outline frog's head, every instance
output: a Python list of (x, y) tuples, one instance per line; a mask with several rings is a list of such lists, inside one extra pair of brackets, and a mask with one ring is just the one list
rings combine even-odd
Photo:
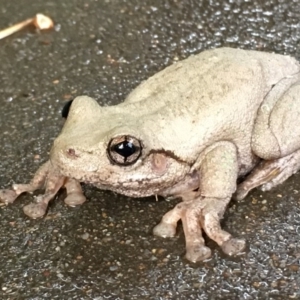
[(159, 194), (180, 181), (190, 170), (190, 165), (166, 149), (161, 149), (153, 132), (149, 135), (151, 128), (147, 132), (138, 126), (132, 110), (128, 111), (126, 105), (121, 105), (106, 107), (101, 107), (94, 99), (84, 96), (76, 98), (72, 104), (66, 121), (60, 135), (56, 139), (53, 146), (50, 159), (53, 166), (59, 170), (65, 176), (74, 178), (80, 181), (90, 183), (104, 189), (112, 190), (130, 196), (138, 197)]

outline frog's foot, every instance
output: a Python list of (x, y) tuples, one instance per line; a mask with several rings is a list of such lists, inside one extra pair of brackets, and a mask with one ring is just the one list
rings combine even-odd
[(6, 204), (13, 203), (19, 195), (25, 192), (27, 192), (31, 193), (38, 189), (42, 188), (44, 184), (49, 171), (50, 163), (48, 160), (47, 162), (42, 165), (37, 171), (34, 176), (34, 177), (29, 184), (13, 184), (12, 189), (6, 189), (0, 190), (0, 202), (2, 202)]
[(245, 181), (238, 185), (237, 190), (234, 196), (238, 201), (246, 197), (247, 194), (254, 188), (260, 186), (262, 191), (266, 191), (284, 182), (288, 178), (292, 175), (296, 173), (300, 168), (300, 150), (299, 150), (289, 155), (275, 160), (266, 161), (262, 161), (258, 167), (253, 170), (251, 174), (247, 177)]
[(206, 233), (206, 234), (218, 244), (227, 255), (234, 255), (243, 251), (245, 244), (244, 240), (234, 238), (227, 232), (221, 229), (220, 222), (221, 216), (223, 215), (228, 199), (206, 198), (202, 197), (197, 199), (180, 203), (173, 209), (163, 216), (162, 221), (154, 228), (153, 233), (156, 235), (164, 237), (171, 237), (175, 236), (177, 223), (181, 218), (185, 235), (186, 245), (186, 258), (193, 262), (205, 260), (211, 256), (211, 250), (205, 246), (204, 240), (202, 236), (202, 228)]
[(51, 170), (50, 170), (48, 174), (47, 173), (47, 178), (45, 182), (45, 194), (41, 195), (39, 195), (35, 198), (35, 202), (25, 206), (24, 207), (23, 209), (25, 214), (31, 218), (38, 218), (43, 216), (46, 212), (48, 205), (49, 201), (53, 199), (59, 190), (59, 189), (63, 187), (66, 181), (66, 178), (55, 172)]
[(18, 195), (14, 190), (7, 189), (3, 189), (1, 190), (0, 191), (0, 202), (1, 202), (7, 205), (14, 202)]
[(56, 193), (45, 193), (47, 194), (39, 195), (36, 197), (34, 202), (24, 206), (23, 210), (25, 214), (29, 217), (34, 219), (39, 218), (44, 216), (48, 207), (48, 205), (49, 201), (55, 197)]
[(46, 212), (48, 205), (49, 201), (55, 197), (60, 188), (65, 187), (67, 191), (67, 196), (65, 200), (65, 203), (70, 206), (73, 206), (81, 204), (86, 200), (82, 192), (80, 184), (78, 181), (62, 176), (56, 172), (51, 167), (50, 162), (47, 162), (39, 168), (31, 182), (28, 184), (14, 184), (11, 190), (8, 189), (0, 190), (0, 201), (6, 204), (14, 202), (17, 197), (22, 193), (27, 192), (33, 192), (38, 189), (45, 188), (45, 194), (36, 196), (34, 203), (24, 206), (24, 213), (28, 216), (32, 218), (38, 218), (43, 216)]
[(72, 207), (83, 204), (86, 200), (86, 198), (83, 194), (81, 187), (80, 182), (74, 179), (68, 178), (65, 183), (64, 186), (66, 188), (67, 192), (67, 196), (64, 201), (67, 205)]

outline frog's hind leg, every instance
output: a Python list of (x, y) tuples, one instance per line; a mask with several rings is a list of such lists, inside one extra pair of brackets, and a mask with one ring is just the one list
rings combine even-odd
[(265, 98), (258, 110), (253, 130), (252, 136), (251, 147), (255, 155), (264, 160), (261, 164), (256, 168), (244, 182), (239, 185), (236, 194), (236, 199), (241, 199), (245, 197), (250, 190), (258, 186), (262, 185), (262, 190), (268, 190), (284, 181), (299, 170), (300, 166), (300, 128), (299, 124), (300, 116), (300, 76), (299, 73), (284, 79), (275, 85)]
[(251, 190), (256, 187), (261, 186), (261, 190), (264, 191), (270, 190), (272, 188), (283, 182), (292, 175), (296, 173), (300, 168), (300, 149), (291, 154), (281, 158), (273, 160), (266, 161), (262, 161), (259, 166), (253, 170), (251, 174), (247, 177), (245, 181), (238, 185), (237, 190), (235, 194), (235, 199), (239, 200), (243, 199), (249, 192)]
[(298, 74), (290, 78), (287, 78), (276, 84), (263, 101), (257, 113), (252, 135), (251, 147), (255, 155), (265, 160), (273, 160), (287, 156), (300, 149), (300, 82), (300, 75)]

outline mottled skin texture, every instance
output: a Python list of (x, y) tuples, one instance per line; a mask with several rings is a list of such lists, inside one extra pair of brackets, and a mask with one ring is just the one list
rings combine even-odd
[[(166, 68), (138, 86), (120, 105), (102, 108), (94, 99), (84, 96), (75, 98), (61, 133), (54, 142), (49, 161), (39, 169), (29, 185), (14, 185), (12, 190), (1, 190), (0, 197), (4, 203), (11, 203), (21, 192), (30, 192), (44, 186), (45, 194), (38, 197), (36, 202), (24, 208), (26, 215), (35, 218), (43, 216), (50, 201), (61, 187), (67, 187), (66, 204), (73, 206), (85, 202), (79, 182), (90, 183), (102, 189), (108, 189), (133, 197), (156, 195), (180, 197), (184, 200), (164, 216), (160, 224), (154, 228), (154, 234), (165, 237), (174, 236), (178, 220), (182, 220), (186, 241), (186, 258), (193, 262), (209, 258), (211, 251), (205, 245), (202, 236), (202, 230), (222, 248), (225, 253), (231, 255), (241, 252), (245, 245), (244, 240), (234, 238), (220, 228), (220, 221), (233, 194), (240, 200), (253, 188), (260, 185), (265, 191), (282, 182), (300, 168), (300, 126), (294, 126), (299, 123), (300, 111), (300, 67), (298, 62), (291, 57), (267, 53), (226, 48), (220, 48), (203, 52)], [(133, 148), (124, 165), (121, 157), (111, 145), (127, 140)], [(238, 176), (249, 174), (237, 188)]]

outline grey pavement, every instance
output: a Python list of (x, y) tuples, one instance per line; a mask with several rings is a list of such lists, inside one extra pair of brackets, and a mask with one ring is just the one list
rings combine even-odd
[[(86, 185), (82, 186), (89, 201), (79, 207), (71, 208), (63, 204), (64, 191), (52, 202), (45, 218), (34, 220), (28, 219), (21, 209), (32, 200), (32, 195), (24, 194), (13, 205), (0, 207), (0, 246), (0, 299), (235, 299), (300, 299), (300, 246), (299, 242), (300, 224), (300, 174), (270, 192), (265, 193), (255, 190), (242, 202), (231, 202), (223, 222), (224, 227), (233, 234), (247, 239), (247, 249), (242, 255), (233, 258), (224, 255), (212, 241), (206, 241), (213, 251), (212, 259), (194, 265), (184, 259), (184, 238), (181, 226), (174, 239), (163, 239), (152, 236), (151, 231), (165, 213), (175, 205), (178, 201), (155, 201), (154, 197), (145, 199), (132, 199)], [(118, 104), (138, 83), (177, 60), (213, 47), (227, 46), (290, 54), (300, 59), (300, 0), (283, 0), (255, 1), (243, 0), (164, 0), (127, 0), (15, 1), (0, 0), (0, 29), (41, 12), (51, 16), (56, 24), (54, 30), (40, 33), (30, 27), (0, 42), (0, 188), (7, 187), (14, 182), (27, 182), (41, 163), (47, 160), (51, 145), (62, 126), (60, 112), (65, 101), (77, 95), (87, 94), (103, 105)]]

